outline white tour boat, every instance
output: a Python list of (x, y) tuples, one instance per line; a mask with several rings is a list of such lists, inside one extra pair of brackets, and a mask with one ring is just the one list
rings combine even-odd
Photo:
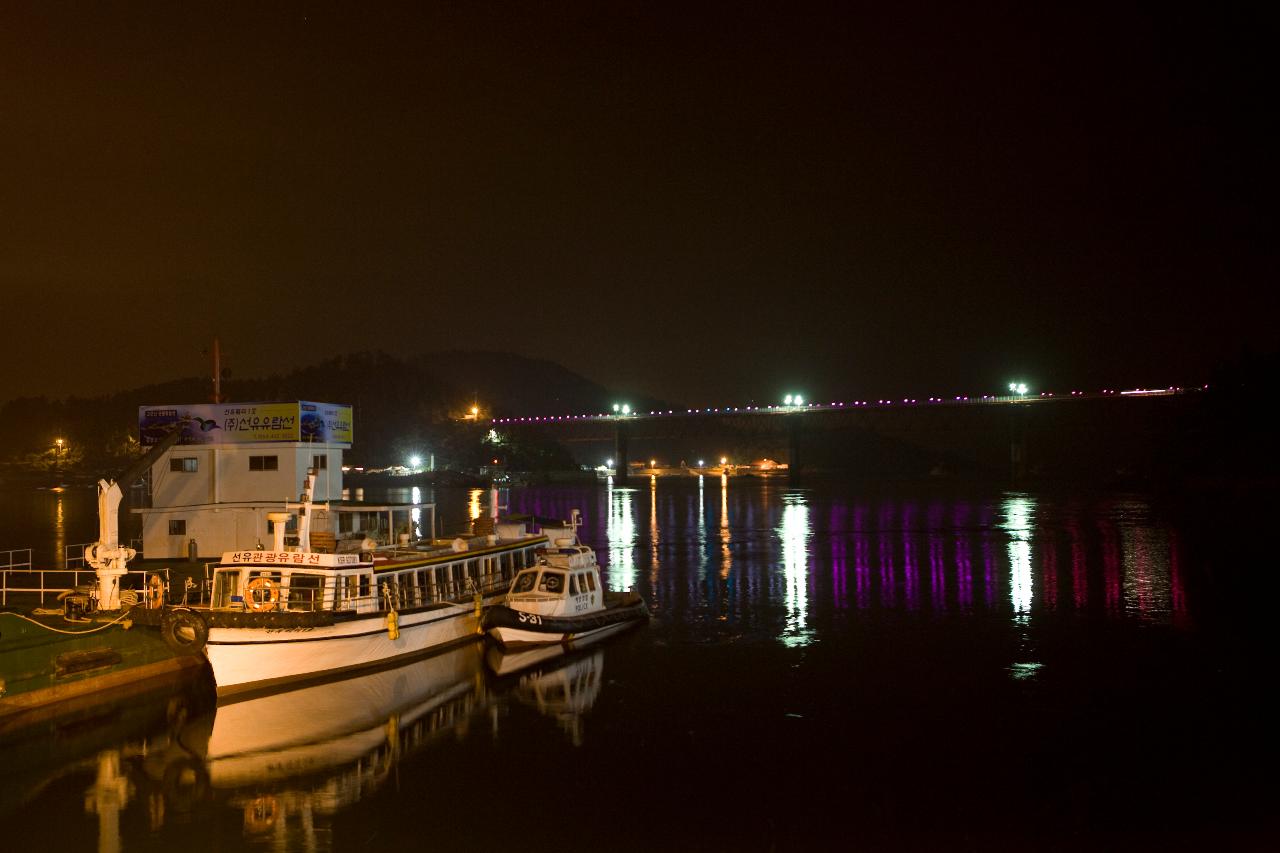
[(550, 546), (536, 551), (537, 564), (521, 570), (512, 582), (504, 603), (487, 609), (483, 625), (491, 636), (506, 648), (553, 643), (566, 643), (590, 637), (597, 638), (620, 631), (648, 617), (647, 605), (635, 592), (611, 592), (604, 589), (595, 552), (579, 541), (580, 512), (575, 509), (569, 526), (559, 530), (543, 528), (551, 542)]
[(548, 542), (545, 535), (528, 533), (523, 523), (493, 523), (494, 534), (375, 547), (370, 540), (339, 543), (331, 552), (311, 548), (315, 537), (309, 528), (313, 471), (300, 503), (285, 507), (298, 510), (298, 546), (286, 547), (283, 533), (291, 514), (282, 512), (273, 517), (275, 540), (273, 549), (228, 551), (212, 569), (212, 599), (208, 608), (168, 608), (161, 632), (170, 644), (201, 647), (210, 662), (219, 697), (320, 676), (352, 671), (444, 648), (476, 637), (484, 608), (500, 601), (514, 574), (536, 563), (536, 552)]

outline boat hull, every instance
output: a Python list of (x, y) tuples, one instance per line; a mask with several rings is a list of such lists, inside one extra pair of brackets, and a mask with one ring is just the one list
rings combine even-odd
[(596, 612), (577, 616), (554, 617), (530, 613), (504, 605), (496, 605), (485, 612), (484, 625), (486, 632), (505, 648), (511, 648), (572, 642), (588, 638), (599, 638), (648, 618), (648, 611), (643, 601), (635, 597)]
[(479, 632), (479, 621), (474, 608), (457, 604), (446, 604), (429, 610), (397, 614), (398, 637), (392, 637), (386, 613), (371, 614), (328, 624), (280, 629), (248, 627), (210, 627), (205, 651), (212, 668), (219, 697), (356, 670), (450, 646), (474, 638)]

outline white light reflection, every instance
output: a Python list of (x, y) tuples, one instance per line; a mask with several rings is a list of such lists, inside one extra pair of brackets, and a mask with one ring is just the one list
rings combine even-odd
[(785, 590), (786, 624), (781, 640), (786, 645), (794, 647), (808, 645), (812, 640), (812, 633), (807, 627), (808, 540), (811, 534), (808, 508), (803, 494), (792, 493), (783, 496), (784, 505), (781, 523), (777, 530), (782, 543)]
[(1031, 563), (1031, 548), (1030, 541), (1034, 510), (1034, 503), (1027, 496), (1011, 496), (1003, 503), (1004, 520), (1001, 526), (1010, 536), (1008, 547), (1010, 566), (1010, 596), (1016, 623), (1024, 624), (1028, 621), (1033, 597)]
[(471, 489), (469, 492), (469, 518), (473, 521), (479, 518), (481, 514), (480, 500), (483, 490), (479, 489)]
[[(421, 509), (416, 507), (410, 511), (411, 523), (411, 535), (421, 536), (423, 532), (421, 521)], [(416, 504), (420, 503), (422, 498), (422, 493), (420, 487), (414, 486), (411, 490), (411, 503)], [(434, 536), (434, 530), (431, 535)]]
[(609, 511), (606, 527), (609, 553), (609, 562), (606, 585), (610, 590), (623, 591), (633, 589), (636, 579), (635, 558), (636, 527), (633, 516), (632, 501), (632, 490), (627, 488), (614, 488), (611, 482), (607, 487), (607, 499)]

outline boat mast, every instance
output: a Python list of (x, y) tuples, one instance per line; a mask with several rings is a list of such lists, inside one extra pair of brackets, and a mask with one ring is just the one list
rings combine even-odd
[(219, 338), (215, 336), (213, 344), (212, 356), (213, 360), (213, 403), (217, 404), (221, 402), (221, 378), (220, 355), (220, 343)]

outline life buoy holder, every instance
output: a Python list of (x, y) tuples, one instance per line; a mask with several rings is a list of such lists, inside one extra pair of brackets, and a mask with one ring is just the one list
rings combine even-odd
[(145, 601), (147, 609), (158, 609), (164, 605), (164, 580), (157, 574), (153, 574), (149, 577), (145, 591)]
[(268, 576), (260, 575), (251, 579), (246, 585), (246, 601), (250, 609), (259, 612), (269, 612), (275, 610), (278, 605), (280, 592), (280, 586)]
[(244, 826), (247, 831), (255, 834), (270, 830), (275, 824), (278, 817), (279, 807), (275, 798), (271, 794), (258, 797), (244, 806)]

